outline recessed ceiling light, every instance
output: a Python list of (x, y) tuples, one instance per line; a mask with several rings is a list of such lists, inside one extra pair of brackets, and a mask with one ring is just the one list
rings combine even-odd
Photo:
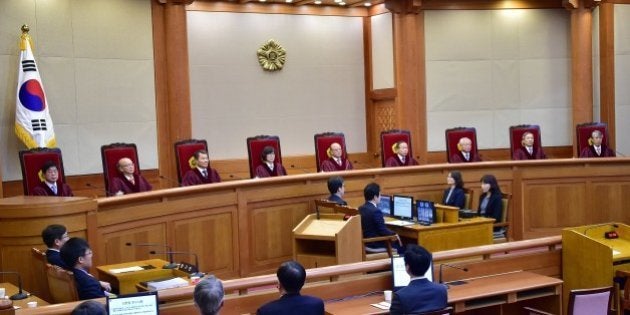
[(323, 2), (321, 0), (317, 0), (313, 2), (315, 3), (313, 4), (319, 5)]
[(368, 7), (372, 5), (371, 4), (370, 2), (366, 2), (365, 1), (364, 6)]
[(294, 1), (292, 0), (285, 0), (286, 3), (291, 3)]
[(342, 1), (343, 2), (339, 2), (339, 5), (343, 6), (347, 4), (346, 3)]

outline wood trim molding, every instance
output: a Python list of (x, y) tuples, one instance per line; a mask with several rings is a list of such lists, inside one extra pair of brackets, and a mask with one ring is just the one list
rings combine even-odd
[(615, 148), (616, 131), (615, 106), (615, 46), (614, 39), (615, 35), (614, 18), (614, 4), (610, 3), (602, 3), (599, 7), (599, 29), (600, 75), (600, 121), (608, 123), (608, 142), (609, 146)]
[(369, 95), (370, 99), (374, 101), (390, 100), (394, 100), (396, 98), (397, 94), (397, 89), (395, 88), (386, 88), (382, 89), (376, 89), (371, 91)]
[(187, 11), (225, 12), (242, 13), (280, 14), (307, 15), (334, 16), (363, 17), (368, 16), (368, 8), (364, 7), (355, 7), (349, 8), (329, 6), (311, 6), (290, 4), (268, 3), (261, 3), (251, 2), (242, 4), (229, 2), (219, 2), (198, 1), (186, 7)]

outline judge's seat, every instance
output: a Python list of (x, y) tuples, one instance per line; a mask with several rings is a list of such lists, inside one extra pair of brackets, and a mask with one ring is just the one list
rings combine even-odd
[(203, 150), (208, 151), (207, 146), (206, 140), (189, 139), (189, 140), (178, 141), (174, 144), (177, 170), (178, 182), (181, 184), (184, 174), (189, 170), (195, 167), (194, 157), (194, 153), (199, 150)]
[(282, 164), (282, 160), (280, 146), (280, 141), (278, 136), (259, 135), (254, 137), (247, 137), (247, 147), (248, 151), (249, 165), (250, 177), (252, 178), (256, 177), (256, 168), (263, 163), (261, 156), (263, 150), (266, 146), (270, 146), (274, 148), (275, 154), (275, 158), (274, 162)]
[(110, 184), (113, 179), (119, 175), (119, 171), (117, 165), (118, 161), (122, 158), (127, 158), (131, 159), (135, 166), (135, 173), (140, 174), (139, 162), (136, 145), (135, 144), (119, 143), (114, 143), (101, 146), (101, 156), (102, 160), (105, 189), (106, 194), (110, 196), (115, 193), (109, 191)]
[(347, 159), (347, 153), (345, 141), (345, 137), (343, 133), (326, 132), (314, 135), (315, 151), (316, 162), (317, 172), (322, 172), (321, 166), (322, 162), (331, 157), (331, 153), (329, 150), (330, 145), (334, 143), (339, 143), (341, 147), (343, 152), (342, 157)]
[(472, 144), (471, 154), (479, 156), (478, 151), (477, 144), (476, 129), (473, 127), (456, 127), (456, 128), (445, 129), (446, 147), (447, 160), (450, 164), (453, 162), (451, 158), (453, 154), (457, 153), (461, 151), (459, 144), (460, 138), (466, 137), (471, 140)]
[(579, 124), (576, 126), (577, 146), (577, 156), (579, 157), (582, 150), (588, 146), (592, 145), (592, 140), (591, 136), (593, 131), (598, 130), (602, 133), (603, 136), (602, 143), (604, 146), (609, 147), (608, 143), (608, 139), (607, 124), (599, 122), (591, 122), (587, 123)]
[(24, 195), (32, 195), (34, 188), (44, 181), (44, 174), (42, 174), (41, 169), (45, 162), (52, 161), (57, 165), (59, 176), (57, 183), (61, 187), (61, 183), (65, 183), (65, 175), (62, 158), (62, 154), (60, 148), (36, 148), (34, 149), (19, 151), (19, 157), (22, 174)]
[(381, 132), (381, 157), (382, 167), (386, 167), (386, 162), (388, 159), (396, 154), (396, 150), (395, 146), (397, 142), (401, 141), (405, 141), (407, 144), (409, 149), (408, 153), (408, 157), (414, 158), (411, 145), (411, 135), (409, 131), (405, 130), (389, 130)]
[(520, 149), (523, 146), (522, 141), (523, 134), (527, 132), (531, 132), (534, 137), (534, 147), (539, 149), (542, 147), (540, 126), (536, 125), (519, 125), (515, 126), (511, 126), (509, 129), (510, 137), (510, 148), (511, 158), (514, 159), (516, 151)]

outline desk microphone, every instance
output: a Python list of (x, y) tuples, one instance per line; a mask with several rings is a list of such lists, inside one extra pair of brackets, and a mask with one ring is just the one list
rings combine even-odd
[[(23, 292), (22, 287), (22, 283), (20, 274), (18, 272), (10, 271), (0, 271), (0, 274), (10, 274), (17, 275), (18, 281), (18, 289), (19, 289), (18, 293), (14, 294), (15, 295), (10, 296), (10, 300), (20, 300), (25, 299), (29, 296), (27, 294)], [(0, 297), (3, 298), (5, 297)]]
[[(172, 252), (172, 247), (166, 244), (149, 243), (133, 244), (130, 242), (128, 242), (124, 245), (128, 246), (145, 247), (162, 247), (167, 249), (167, 252), (164, 253)], [(169, 254), (169, 263), (164, 265), (162, 269), (174, 269), (178, 266), (174, 263), (173, 256), (172, 254)]]
[(195, 276), (199, 277), (203, 277), (203, 273), (199, 272), (198, 256), (197, 254), (192, 252), (176, 251), (169, 251), (163, 252), (155, 251), (151, 251), (148, 253), (153, 255), (158, 254), (167, 254), (171, 256), (171, 258), (173, 254), (180, 255), (190, 255), (194, 256), (195, 260), (195, 262), (194, 266), (190, 266), (190, 264), (185, 263), (181, 263), (185, 266), (180, 266), (183, 270), (188, 272), (191, 277)]
[[(595, 228), (608, 225), (614, 229), (618, 228), (618, 225), (614, 223), (602, 223), (604, 224), (599, 224), (593, 225), (589, 227), (584, 230), (583, 235), (588, 236), (587, 233), (590, 230), (594, 228)], [(605, 233), (604, 237), (609, 238), (607, 237), (606, 237), (609, 232), (605, 232)]]
[(309, 171), (311, 170), (302, 168), (297, 168), (293, 163), (292, 165), (291, 163), (290, 168), (299, 170), (306, 174), (311, 172)]
[(439, 283), (442, 284), (443, 284), (443, 268), (444, 266), (455, 269), (461, 270), (465, 272), (468, 272), (468, 269), (464, 267), (460, 267), (455, 265), (446, 264), (444, 263), (440, 265), (439, 272)]

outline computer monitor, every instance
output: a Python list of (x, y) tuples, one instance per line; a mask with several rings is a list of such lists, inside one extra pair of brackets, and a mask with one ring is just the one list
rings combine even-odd
[(416, 200), (416, 210), (418, 221), (418, 223), (425, 225), (429, 225), (436, 222), (436, 210), (434, 202), (426, 200)]
[(413, 197), (408, 196), (394, 195), (393, 198), (393, 210), (392, 212), (393, 216), (402, 220), (411, 220), (413, 217)]
[[(393, 290), (395, 291), (399, 289), (408, 285), (410, 281), (410, 275), (406, 272), (406, 268), (403, 256), (395, 256), (391, 258), (391, 267), (393, 283)], [(426, 278), (430, 281), (433, 281), (433, 262), (431, 261), (430, 265), (427, 271), (424, 276)]]
[(382, 215), (391, 216), (392, 214), (392, 209), (391, 202), (392, 204), (392, 199), (390, 195), (385, 195), (381, 194), (378, 206), (378, 209), (384, 214)]
[(107, 297), (107, 305), (108, 315), (159, 315), (159, 303), (157, 291), (149, 291), (147, 292), (119, 295), (115, 297)]

